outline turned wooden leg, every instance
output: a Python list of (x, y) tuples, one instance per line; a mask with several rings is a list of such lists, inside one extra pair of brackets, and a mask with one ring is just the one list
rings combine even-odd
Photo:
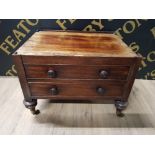
[(127, 102), (119, 100), (116, 100), (115, 103), (116, 111), (116, 115), (120, 117), (123, 117), (125, 115), (121, 112), (127, 107)]
[(40, 111), (35, 109), (35, 108), (37, 104), (37, 99), (27, 100), (24, 99), (23, 104), (24, 104), (26, 108), (30, 109), (31, 113), (35, 115), (39, 114), (40, 112)]

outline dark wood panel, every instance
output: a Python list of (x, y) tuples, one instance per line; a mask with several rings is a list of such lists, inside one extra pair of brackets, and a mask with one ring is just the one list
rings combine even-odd
[(128, 101), (127, 100), (130, 94), (133, 84), (135, 80), (136, 75), (138, 72), (138, 70), (140, 66), (142, 58), (140, 55), (139, 57), (137, 57), (130, 69), (129, 74), (127, 81), (127, 82), (124, 88), (124, 92), (123, 96), (122, 96), (124, 101)]
[[(29, 83), (30, 88), (31, 90), (32, 96), (122, 96), (123, 92), (123, 87), (124, 85), (119, 83), (107, 82), (102, 82), (94, 81), (92, 82), (86, 82), (82, 84), (78, 84), (74, 83), (75, 84), (70, 84), (69, 82), (64, 84), (65, 83), (60, 82), (48, 83)], [(49, 91), (53, 88), (56, 88), (58, 92), (58, 94), (56, 95), (51, 95), (51, 91)], [(102, 88), (104, 89), (104, 93), (98, 93), (98, 88)]]
[[(25, 67), (27, 78), (47, 78), (52, 79), (50, 78), (61, 79), (115, 79), (126, 80), (129, 70), (129, 66), (107, 66), (81, 66), (73, 65), (75, 66), (65, 65), (51, 65), (43, 66), (25, 65)], [(48, 71), (52, 71), (57, 75), (53, 77), (50, 77), (48, 74)], [(103, 76), (102, 75), (102, 71), (107, 73), (107, 75)]]
[(54, 83), (69, 84), (78, 84), (82, 85), (86, 83), (87, 83), (91, 84), (89, 83), (96, 84), (94, 83), (98, 84), (102, 83), (106, 83), (110, 85), (114, 85), (117, 84), (122, 86), (126, 84), (127, 81), (123, 80), (111, 80), (105, 79), (104, 81), (99, 79), (100, 80), (95, 80), (89, 79), (85, 80), (87, 79), (80, 79), (82, 80), (78, 79), (68, 79), (70, 80), (64, 79), (58, 79), (60, 80), (55, 79), (49, 80), (51, 79), (29, 79), (28, 82), (29, 84), (33, 83), (40, 84), (47, 84)]
[[(103, 104), (106, 104), (110, 102), (104, 102), (104, 98), (106, 101), (106, 99), (111, 100), (116, 100), (118, 97), (118, 99), (122, 99), (122, 97), (120, 96), (49, 96), (45, 95), (47, 96), (32, 96), (32, 99), (51, 99), (52, 101), (55, 100), (57, 102), (61, 100), (62, 100), (63, 103), (66, 104), (64, 103), (68, 103), (66, 102), (63, 102), (63, 101), (68, 100), (68, 102), (69, 103), (70, 101), (69, 100), (73, 100), (72, 104), (73, 103), (77, 103), (75, 102), (81, 100), (92, 101), (101, 100), (103, 101)], [(102, 102), (97, 102), (97, 103), (101, 104)], [(96, 105), (96, 102), (91, 102), (94, 104), (95, 103)]]
[(23, 63), (25, 64), (42, 65), (49, 65), (58, 64), (62, 65), (62, 64), (79, 65), (125, 65), (123, 66), (131, 65), (135, 62), (136, 58), (126, 57), (116, 57), (118, 58), (110, 57), (86, 57), (74, 56), (76, 57), (68, 56), (50, 56), (52, 57), (46, 56), (30, 56), (22, 55)]
[(27, 81), (24, 68), (21, 56), (19, 55), (13, 55), (13, 59), (17, 72), (21, 86), (23, 93), (25, 99), (28, 100), (31, 98), (31, 95), (29, 87)]

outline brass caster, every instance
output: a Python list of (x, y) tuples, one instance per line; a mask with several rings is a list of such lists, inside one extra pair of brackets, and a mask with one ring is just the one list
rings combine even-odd
[(119, 117), (124, 117), (125, 116), (122, 112), (122, 110), (118, 109), (116, 111), (116, 115)]
[(30, 108), (31, 113), (34, 115), (38, 115), (40, 112), (41, 111), (37, 109), (36, 111), (35, 107), (31, 107), (33, 108)]

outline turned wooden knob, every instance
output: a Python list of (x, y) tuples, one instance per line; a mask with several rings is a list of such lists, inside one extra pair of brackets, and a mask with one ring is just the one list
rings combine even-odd
[(56, 71), (51, 69), (51, 70), (48, 71), (48, 77), (52, 78), (56, 78), (57, 74)]
[(101, 70), (99, 73), (100, 78), (104, 79), (107, 78), (108, 74), (108, 72), (104, 70)]
[(99, 87), (98, 87), (96, 91), (97, 91), (98, 94), (102, 95), (106, 92), (105, 88)]
[(52, 87), (50, 90), (50, 94), (53, 95), (58, 95), (59, 92), (58, 91), (57, 87)]

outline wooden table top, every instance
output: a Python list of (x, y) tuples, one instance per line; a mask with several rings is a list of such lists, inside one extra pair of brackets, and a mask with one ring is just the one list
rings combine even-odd
[(119, 37), (113, 34), (101, 33), (88, 32), (60, 31), (40, 31), (38, 32), (37, 32), (24, 43), (16, 52), (20, 55), (30, 55), (61, 56), (85, 56), (114, 57), (137, 57), (137, 54), (132, 51)]

